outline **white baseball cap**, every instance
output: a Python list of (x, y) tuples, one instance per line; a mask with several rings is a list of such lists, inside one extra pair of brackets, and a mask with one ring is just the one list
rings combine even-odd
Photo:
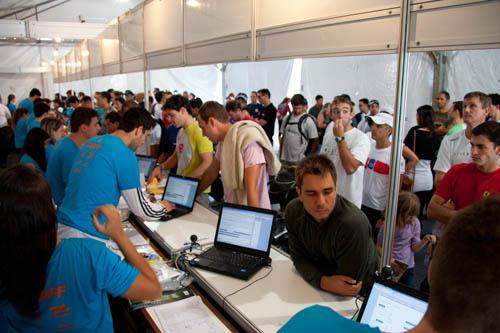
[(379, 112), (377, 115), (373, 116), (369, 116), (368, 119), (369, 119), (374, 123), (378, 125), (382, 125), (383, 124), (387, 125), (392, 128), (393, 124), (393, 116), (390, 114), (383, 112)]

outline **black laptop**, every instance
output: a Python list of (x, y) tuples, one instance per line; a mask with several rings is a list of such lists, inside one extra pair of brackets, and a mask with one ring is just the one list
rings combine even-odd
[(138, 161), (139, 167), (139, 172), (144, 175), (146, 180), (148, 179), (156, 164), (157, 160), (157, 158), (152, 156), (142, 155), (137, 154), (136, 156)]
[(216, 233), (214, 239), (214, 246), (190, 261), (191, 266), (197, 267), (241, 279), (247, 280), (259, 270), (270, 263), (269, 255), (273, 225), (276, 215), (275, 211), (239, 205), (224, 203), (221, 208)]
[(167, 221), (190, 213), (193, 209), (198, 189), (200, 183), (199, 179), (192, 178), (183, 176), (170, 174), (168, 177), (162, 199), (174, 204), (175, 204), (175, 209), (164, 215), (160, 220)]
[(405, 332), (415, 327), (420, 321), (426, 312), (428, 304), (428, 295), (419, 291), (389, 280), (376, 276), (372, 284), (364, 301), (357, 319), (358, 322), (366, 324), (372, 327), (377, 327), (384, 332)]

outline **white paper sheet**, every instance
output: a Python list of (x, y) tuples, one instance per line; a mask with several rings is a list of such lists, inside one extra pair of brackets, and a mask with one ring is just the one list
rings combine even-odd
[(163, 331), (170, 333), (190, 333), (194, 332), (199, 333), (201, 332), (208, 333), (230, 332), (208, 308), (203, 303), (198, 295), (189, 298), (175, 302), (165, 304), (151, 308), (161, 324)]

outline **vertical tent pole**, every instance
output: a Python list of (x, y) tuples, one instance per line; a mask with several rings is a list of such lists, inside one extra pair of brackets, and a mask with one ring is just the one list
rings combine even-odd
[(401, 156), (402, 150), (402, 139), (406, 110), (406, 103), (408, 64), (408, 41), (410, 25), (409, 26), (410, 16), (410, 0), (401, 0), (400, 28), (398, 54), (397, 91), (394, 112), (394, 118), (392, 139), (391, 159), (390, 176), (388, 197), (385, 215), (385, 225), (383, 239), (383, 246), (380, 270), (384, 267), (389, 265), (391, 259), (393, 244), (393, 238), (397, 214), (397, 204), (399, 189)]

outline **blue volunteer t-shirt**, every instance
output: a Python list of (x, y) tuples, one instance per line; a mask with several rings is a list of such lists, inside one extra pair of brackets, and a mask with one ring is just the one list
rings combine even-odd
[(34, 105), (33, 101), (32, 101), (27, 98), (26, 98), (19, 103), (18, 108), (24, 108), (28, 110), (30, 118), (34, 116)]
[(109, 204), (117, 206), (122, 190), (140, 188), (139, 168), (136, 156), (121, 139), (113, 135), (105, 135), (95, 137), (87, 141), (82, 147), (75, 158), (69, 177), (63, 201), (58, 211), (58, 222), (103, 239), (109, 239), (96, 230), (91, 220), (91, 215), (98, 206)]
[(26, 154), (23, 154), (20, 159), (19, 163), (24, 164), (28, 164), (33, 166), (39, 172), (44, 176), (45, 176), (45, 174), (36, 161), (30, 156)]
[(51, 157), (55, 150), (55, 145), (51, 143), (48, 143), (45, 149), (46, 157), (47, 161), (49, 161)]
[(15, 130), (15, 148), (18, 149), (22, 149), (24, 146), (25, 141), (28, 131), (28, 120), (24, 118), (21, 118), (17, 123)]
[(356, 322), (342, 316), (330, 308), (318, 305), (313, 305), (300, 311), (291, 318), (277, 333), (327, 332), (346, 333), (380, 333), (379, 328), (373, 328), (367, 325)]
[(28, 129), (27, 127), (28, 132), (33, 128), (40, 128), (41, 126), (41, 125), (40, 121), (37, 121), (36, 118), (31, 118), (33, 119), (29, 120), (28, 125)]
[(64, 331), (87, 332), (113, 332), (113, 324), (107, 296), (108, 293), (115, 297), (123, 295), (130, 287), (139, 275), (139, 271), (111, 251), (102, 243), (93, 239), (77, 238), (61, 240), (52, 255), (47, 268), (47, 281), (40, 297), (40, 317), (34, 320), (20, 315), (15, 310), (12, 305), (5, 300), (0, 302), (0, 332), (55, 332)]
[(69, 137), (65, 137), (58, 142), (57, 146), (49, 159), (46, 174), (46, 178), (49, 183), (50, 184), (54, 201), (59, 207), (64, 197), (66, 185), (68, 182), (68, 177), (79, 149), (72, 139)]

